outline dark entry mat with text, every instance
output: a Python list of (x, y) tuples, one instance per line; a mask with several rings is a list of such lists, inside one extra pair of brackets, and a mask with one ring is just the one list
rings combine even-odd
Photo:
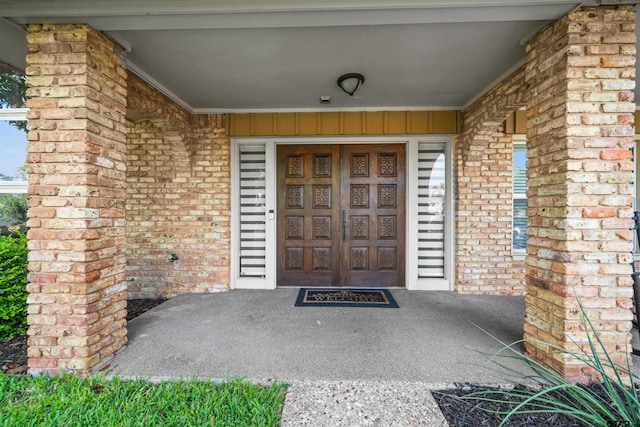
[(316, 288), (301, 288), (299, 292), (295, 306), (316, 306), (339, 307), (370, 307), (393, 308), (398, 308), (398, 305), (391, 294), (387, 289), (348, 289), (342, 288), (338, 289)]

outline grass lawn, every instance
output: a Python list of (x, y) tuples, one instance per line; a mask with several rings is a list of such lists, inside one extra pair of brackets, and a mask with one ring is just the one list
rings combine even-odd
[(0, 374), (0, 426), (212, 426), (275, 426), (279, 422), (287, 385), (279, 383), (267, 387), (234, 380), (221, 384), (203, 381), (176, 381), (152, 384), (144, 380), (123, 380), (116, 378), (107, 381), (102, 375), (85, 379), (74, 376), (49, 377), (5, 376)]

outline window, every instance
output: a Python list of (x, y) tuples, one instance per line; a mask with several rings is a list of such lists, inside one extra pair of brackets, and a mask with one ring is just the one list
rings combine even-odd
[(527, 238), (526, 231), (528, 218), (526, 212), (527, 205), (526, 200), (526, 186), (527, 182), (526, 173), (526, 145), (524, 141), (514, 141), (513, 150), (513, 208), (512, 249), (514, 253), (524, 253), (526, 249), (526, 242)]
[[(631, 149), (633, 155), (634, 167), (633, 183), (634, 187), (634, 192), (633, 190), (634, 197), (632, 205), (634, 211), (640, 211), (640, 206), (638, 202), (640, 194), (640, 185), (638, 185), (638, 168), (640, 163), (640, 159), (638, 157), (638, 151), (640, 143), (640, 135), (636, 134), (633, 145)], [(637, 234), (634, 235), (633, 250), (634, 257), (636, 261), (640, 260), (640, 239), (637, 239), (638, 235), (636, 230), (633, 231)]]
[(640, 185), (638, 185), (638, 172), (640, 164), (640, 160), (638, 154), (640, 146), (640, 135), (636, 134), (633, 144), (631, 148), (632, 153), (633, 157), (634, 167), (633, 182), (634, 188), (633, 195), (634, 193), (633, 207), (634, 211), (640, 211), (640, 205), (638, 202), (640, 195)]
[(24, 73), (14, 69), (11, 67), (0, 63), (0, 109), (22, 109), (26, 107), (26, 86)]
[(239, 208), (240, 218), (240, 277), (265, 277), (266, 273), (266, 221), (265, 217), (266, 191), (266, 156), (264, 143), (254, 145), (243, 145), (239, 146), (240, 180), (240, 204)]
[(26, 211), (27, 207), (26, 196), (28, 186), (25, 169), (27, 136), (26, 128), (25, 87), (24, 74), (0, 63), (0, 226), (23, 224), (26, 220)]
[(445, 278), (445, 240), (446, 166), (445, 143), (419, 143), (418, 152), (418, 278)]

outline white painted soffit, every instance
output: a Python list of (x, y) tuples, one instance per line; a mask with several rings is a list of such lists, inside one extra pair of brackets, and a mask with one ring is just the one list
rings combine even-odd
[(21, 26), (4, 19), (0, 18), (0, 61), (16, 69), (24, 70), (26, 66), (26, 31)]
[[(105, 32), (128, 51), (133, 48), (126, 35), (147, 30), (179, 30), (293, 28), (348, 27), (448, 23), (471, 23), (541, 22), (554, 20), (583, 4), (638, 3), (634, 1), (593, 0), (584, 2), (563, 0), (403, 0), (393, 1), (371, 0), (199, 0), (114, 0), (106, 2), (102, 0), (0, 0), (0, 15), (20, 24), (49, 22), (86, 23)], [(206, 107), (186, 101), (192, 99), (181, 90), (174, 90), (165, 75), (159, 74), (150, 66), (138, 66), (137, 60), (128, 62), (130, 69), (171, 98), (192, 112), (210, 112), (259, 111), (265, 108)], [(271, 111), (335, 111), (393, 109), (416, 109), (463, 108), (456, 105), (430, 107), (428, 103), (423, 106), (396, 107), (399, 104), (350, 107), (348, 103), (330, 108), (270, 108)], [(477, 87), (475, 91), (467, 94), (466, 106), (491, 87), (493, 83), (483, 89)], [(511, 61), (504, 70), (513, 65)]]
[(91, 0), (0, 0), (0, 15), (24, 24), (41, 22), (60, 23), (89, 23), (96, 29), (106, 31), (132, 30), (175, 29), (275, 28), (282, 27), (377, 25), (432, 23), (554, 20), (584, 2), (565, 0), (486, 0), (402, 0), (393, 2), (378, 0), (273, 0), (221, 1), (199, 0), (117, 0), (113, 1)]
[[(8, 14), (21, 13), (26, 9), (32, 10), (34, 14), (83, 15), (90, 13), (110, 15), (123, 14), (167, 14), (187, 12), (212, 13), (259, 11), (308, 10), (341, 10), (369, 8), (374, 9), (415, 8), (426, 7), (435, 8), (450, 7), (539, 5), (576, 3), (576, 0), (392, 0), (241, 0), (112, 0), (107, 2), (99, 0), (1, 0), (0, 4)], [(591, 4), (600, 4), (603, 0), (586, 0), (578, 3)], [(606, 3), (634, 3), (638, 1), (623, 1), (605, 0)]]

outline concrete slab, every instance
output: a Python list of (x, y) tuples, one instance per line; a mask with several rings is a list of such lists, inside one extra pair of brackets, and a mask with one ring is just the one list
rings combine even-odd
[[(477, 351), (497, 351), (501, 346), (478, 328), (483, 328), (507, 344), (522, 338), (524, 302), (522, 297), (505, 297), (460, 295), (449, 292), (412, 292), (398, 289), (392, 291), (400, 309), (360, 308), (294, 307), (298, 289), (279, 289), (274, 291), (237, 290), (213, 294), (184, 294), (170, 300), (133, 320), (129, 325), (129, 344), (111, 361), (112, 373), (122, 376), (139, 376), (158, 379), (195, 377), (221, 379), (237, 377), (260, 381), (275, 379), (286, 381), (303, 380), (341, 380), (402, 381), (432, 383), (472, 382), (495, 383), (500, 381), (494, 377)], [(635, 370), (640, 371), (640, 358), (634, 356)]]
[(300, 380), (288, 387), (285, 403), (283, 407), (281, 423), (283, 427), (296, 426), (405, 426), (448, 427), (449, 425), (431, 393), (431, 384), (403, 382), (375, 381), (336, 381)]

